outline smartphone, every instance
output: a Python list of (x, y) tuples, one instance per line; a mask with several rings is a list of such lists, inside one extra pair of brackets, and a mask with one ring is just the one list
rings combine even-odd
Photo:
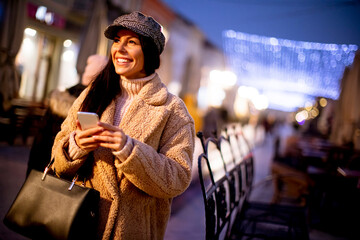
[(97, 122), (99, 122), (99, 118), (97, 114), (96, 113), (88, 112), (78, 112), (77, 114), (82, 130), (85, 130), (90, 128), (95, 127), (97, 126)]

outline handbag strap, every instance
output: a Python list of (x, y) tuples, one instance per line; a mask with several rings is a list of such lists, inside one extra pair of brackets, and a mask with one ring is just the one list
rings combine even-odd
[(51, 166), (54, 162), (54, 158), (52, 158), (46, 167), (43, 173), (42, 180), (44, 180), (47, 174), (50, 169)]
[[(78, 179), (80, 175), (83, 179), (83, 182), (85, 186), (85, 181), (87, 176), (90, 176), (92, 169), (92, 164), (94, 160), (94, 157), (92, 153), (90, 153), (87, 160), (85, 162), (78, 170), (73, 179), (71, 185), (70, 185), (68, 190), (71, 190)], [(42, 180), (44, 180), (50, 169), (55, 160), (54, 157), (53, 157), (48, 164), (45, 169), (42, 176)]]

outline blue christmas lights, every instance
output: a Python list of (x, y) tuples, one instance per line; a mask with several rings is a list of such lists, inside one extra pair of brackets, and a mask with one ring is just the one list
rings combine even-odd
[[(340, 90), (340, 83), (345, 67), (351, 65), (354, 59), (355, 53), (358, 48), (356, 45), (336, 44), (330, 44), (310, 42), (298, 41), (261, 36), (228, 30), (223, 32), (224, 49), (226, 54), (229, 66), (237, 76), (239, 86), (243, 85), (257, 88), (259, 92), (268, 96), (270, 108), (292, 111), (298, 107), (302, 107), (305, 102), (318, 96), (334, 99), (338, 98)], [(284, 106), (279, 106), (282, 92), (284, 99)], [(277, 92), (277, 99), (272, 101), (273, 92)], [(297, 97), (295, 102), (290, 99), (292, 95)], [(293, 106), (289, 106), (289, 102), (293, 102)], [(298, 100), (301, 95), (303, 100)]]

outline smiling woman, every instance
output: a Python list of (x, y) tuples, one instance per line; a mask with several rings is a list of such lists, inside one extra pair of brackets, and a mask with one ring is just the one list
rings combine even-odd
[[(91, 173), (86, 176), (86, 186), (92, 187), (100, 192), (99, 218), (97, 239), (163, 239), (167, 223), (170, 216), (172, 198), (184, 192), (191, 182), (192, 159), (194, 148), (194, 122), (181, 99), (169, 93), (156, 72), (160, 65), (160, 55), (164, 49), (165, 39), (160, 26), (154, 19), (139, 12), (135, 12), (118, 17), (104, 32), (106, 37), (112, 40), (111, 55), (107, 64), (87, 89), (86, 88), (74, 103), (57, 136), (53, 147), (54, 165), (57, 174), (65, 177), (74, 175), (83, 164), (90, 163)], [(75, 115), (80, 111), (97, 113), (100, 119), (96, 126), (88, 129), (82, 129)]]

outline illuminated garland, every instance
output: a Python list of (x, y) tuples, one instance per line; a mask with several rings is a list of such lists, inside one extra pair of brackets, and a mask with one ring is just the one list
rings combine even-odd
[[(270, 107), (278, 109), (292, 110), (298, 106), (300, 101), (294, 101), (293, 106), (289, 106), (290, 101), (289, 96), (302, 97), (303, 101), (318, 96), (334, 99), (338, 98), (340, 90), (340, 83), (345, 67), (351, 65), (354, 59), (355, 53), (358, 48), (356, 45), (334, 44), (329, 44), (298, 41), (261, 36), (228, 30), (223, 32), (223, 40), (225, 53), (227, 57), (229, 66), (237, 76), (239, 86), (243, 85), (255, 87), (263, 94), (269, 96)], [(283, 100), (272, 100), (271, 93), (285, 94), (288, 101), (286, 106), (280, 106)]]

